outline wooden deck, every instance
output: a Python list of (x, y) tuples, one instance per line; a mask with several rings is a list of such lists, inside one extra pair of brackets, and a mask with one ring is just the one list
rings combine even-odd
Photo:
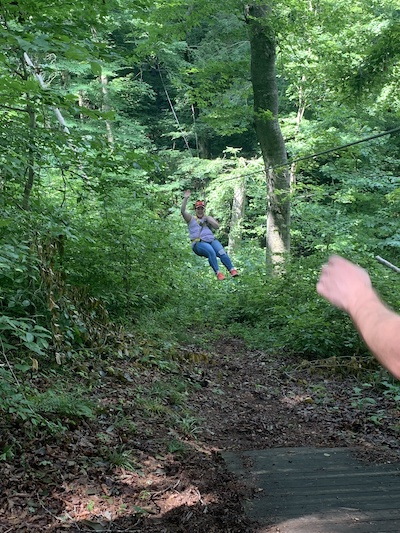
[(351, 449), (345, 448), (326, 449), (304, 448), (282, 448), (240, 452), (224, 452), (223, 456), (229, 469), (245, 482), (255, 488), (256, 496), (246, 504), (248, 515), (260, 524), (259, 533), (372, 533), (400, 532), (400, 464), (369, 465), (358, 461)]

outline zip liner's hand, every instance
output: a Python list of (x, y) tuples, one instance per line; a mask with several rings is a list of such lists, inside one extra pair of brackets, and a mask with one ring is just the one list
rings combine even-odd
[(183, 199), (181, 207), (181, 213), (184, 219), (188, 224), (193, 216), (186, 210), (187, 203), (189, 198), (191, 194), (191, 192), (190, 190), (186, 190), (183, 195)]

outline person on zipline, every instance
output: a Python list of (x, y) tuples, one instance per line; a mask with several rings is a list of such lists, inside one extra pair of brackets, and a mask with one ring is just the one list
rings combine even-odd
[(232, 277), (238, 276), (238, 272), (233, 266), (231, 259), (220, 242), (215, 237), (211, 228), (215, 229), (219, 229), (219, 223), (212, 217), (205, 214), (205, 203), (201, 200), (196, 201), (194, 205), (195, 213), (195, 217), (186, 211), (187, 202), (191, 194), (190, 190), (185, 191), (181, 208), (181, 213), (188, 226), (189, 234), (193, 251), (197, 256), (207, 257), (209, 263), (216, 275), (218, 280), (225, 280), (224, 274), (220, 272), (217, 257), (218, 257), (230, 273)]

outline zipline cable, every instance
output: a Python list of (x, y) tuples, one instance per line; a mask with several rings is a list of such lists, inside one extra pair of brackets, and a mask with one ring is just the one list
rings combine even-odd
[[(295, 163), (311, 159), (334, 152), (336, 152), (347, 148), (353, 146), (388, 135), (399, 132), (400, 130), (400, 126), (390, 130), (348, 143), (329, 149), (306, 156), (290, 160), (285, 163), (277, 165), (269, 166), (269, 170), (273, 170), (289, 166)], [(191, 153), (191, 150), (187, 139), (184, 133), (165, 85), (159, 65), (156, 66), (168, 101), (172, 112), (180, 130), (187, 150)], [(251, 173), (245, 175), (247, 177), (258, 174), (265, 173), (265, 169)], [(197, 134), (195, 135), (197, 152), (199, 153)], [(192, 115), (195, 123), (194, 109), (192, 105)], [(231, 177), (226, 179), (226, 181), (237, 178)]]
[(176, 113), (168, 92), (166, 87), (164, 81), (161, 71), (158, 65), (157, 66), (157, 67), (164, 91), (172, 112), (176, 122), (178, 126), (185, 144), (186, 148), (191, 152), (191, 150), (187, 139), (185, 135), (182, 127), (179, 121), (179, 119)]
[[(396, 133), (400, 131), (400, 126), (393, 129), (361, 139), (352, 142), (319, 152), (309, 155), (287, 161), (286, 163), (272, 166), (269, 167), (269, 169), (273, 170), (287, 166), (291, 165), (298, 162), (318, 157), (323, 155), (341, 150), (365, 142), (378, 138), (391, 134)], [(249, 173), (246, 173), (246, 177), (251, 177), (249, 176), (265, 173), (265, 169), (260, 170)], [(237, 179), (236, 175), (231, 177), (221, 178), (220, 181), (227, 181)]]
[(400, 126), (393, 129), (371, 136), (343, 145), (310, 155), (291, 160), (283, 164), (275, 166), (269, 167), (272, 169), (280, 168), (302, 161), (306, 160), (337, 151), (359, 144), (365, 142), (391, 134), (396, 133), (400, 131)]

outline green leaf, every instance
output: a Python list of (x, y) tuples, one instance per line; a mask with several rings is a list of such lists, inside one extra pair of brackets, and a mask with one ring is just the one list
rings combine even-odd
[(79, 61), (83, 61), (87, 58), (88, 52), (83, 49), (84, 48), (76, 47), (71, 47), (66, 50), (65, 54), (68, 59), (73, 59)]
[(111, 111), (100, 112), (99, 115), (99, 116), (105, 120), (114, 120), (115, 118), (115, 112), (111, 110)]
[(24, 344), (24, 346), (30, 350), (32, 352), (38, 355), (43, 355), (43, 352), (38, 344), (34, 342), (30, 342), (26, 341), (22, 343)]
[(102, 73), (102, 68), (100, 64), (97, 62), (93, 61), (89, 63), (93, 74), (100, 77)]
[(18, 363), (14, 365), (16, 369), (21, 371), (21, 372), (25, 373), (31, 370), (32, 366), (33, 365), (25, 364), (20, 364)]
[(27, 332), (25, 336), (25, 341), (28, 343), (32, 343), (34, 340), (34, 335), (32, 333), (28, 332)]

